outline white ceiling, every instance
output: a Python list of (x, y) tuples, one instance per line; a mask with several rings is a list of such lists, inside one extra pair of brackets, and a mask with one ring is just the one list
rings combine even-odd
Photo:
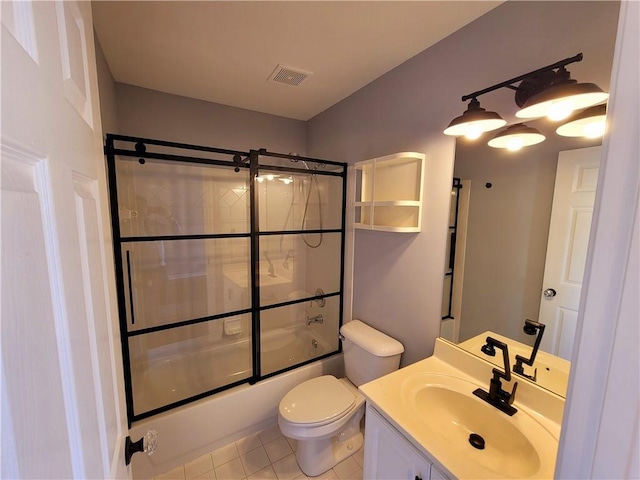
[[(301, 120), (308, 120), (495, 7), (503, 1), (196, 1), (93, 1), (93, 15), (97, 35), (116, 81), (174, 94)], [(296, 87), (268, 80), (278, 64), (311, 72), (312, 76)]]

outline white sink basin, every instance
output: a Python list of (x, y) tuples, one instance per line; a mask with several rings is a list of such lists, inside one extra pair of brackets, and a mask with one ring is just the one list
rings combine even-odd
[[(547, 469), (540, 459), (555, 455), (557, 440), (527, 413), (519, 410), (511, 417), (472, 394), (478, 386), (472, 383), (455, 377), (430, 373), (412, 375), (403, 381), (401, 391), (403, 406), (412, 415), (422, 428), (428, 430), (442, 448), (465, 462), (467, 466), (500, 478), (551, 478), (554, 472)], [(470, 438), (472, 434), (479, 435), (484, 442), (484, 448), (480, 449), (472, 445)]]
[[(520, 378), (514, 405), (518, 412), (510, 416), (473, 394), (476, 389), (488, 390), (491, 377), (491, 365), (447, 342), (437, 340), (433, 356), (415, 363), (360, 387), (369, 404), (379, 412), (420, 451), (449, 477), (461, 479), (492, 479), (501, 478), (524, 479), (552, 479), (554, 474), (564, 399)], [(503, 388), (511, 392), (512, 386), (503, 382)], [(484, 442), (484, 448), (480, 448), (476, 434)]]

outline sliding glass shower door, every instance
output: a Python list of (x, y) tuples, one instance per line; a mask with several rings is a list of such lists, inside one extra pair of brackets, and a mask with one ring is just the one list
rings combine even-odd
[(105, 150), (108, 162), (121, 332), (129, 422), (134, 421), (246, 382), (255, 382), (277, 373), (340, 351), (338, 332), (342, 317), (346, 165), (260, 151), (241, 152), (108, 134)]
[[(261, 155), (257, 174), (259, 250), (260, 366), (261, 375), (266, 376), (338, 350), (339, 346), (338, 333), (342, 311), (341, 294), (342, 290), (344, 186), (343, 164), (321, 163), (285, 156)], [(287, 170), (293, 165), (298, 168), (294, 171)]]

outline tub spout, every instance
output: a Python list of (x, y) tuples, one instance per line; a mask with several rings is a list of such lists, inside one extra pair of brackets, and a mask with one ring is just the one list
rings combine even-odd
[(312, 317), (308, 317), (307, 315), (306, 324), (307, 325), (309, 325), (313, 323), (318, 323), (322, 324), (323, 322), (323, 318), (322, 314), (319, 314), (319, 315)]

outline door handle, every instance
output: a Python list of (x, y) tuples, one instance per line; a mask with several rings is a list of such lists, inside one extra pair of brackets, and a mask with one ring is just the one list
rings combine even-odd
[(134, 305), (134, 300), (132, 282), (131, 267), (130, 252), (128, 249), (126, 252), (126, 260), (128, 283), (128, 290), (130, 307), (131, 319), (131, 324), (133, 325), (135, 324)]
[(556, 296), (557, 294), (556, 290), (552, 288), (548, 288), (543, 291), (544, 298), (550, 299)]

